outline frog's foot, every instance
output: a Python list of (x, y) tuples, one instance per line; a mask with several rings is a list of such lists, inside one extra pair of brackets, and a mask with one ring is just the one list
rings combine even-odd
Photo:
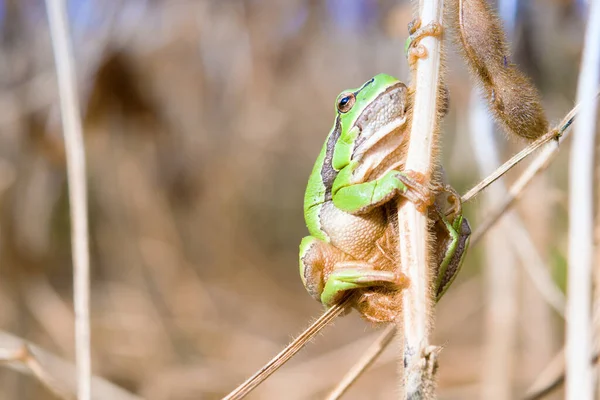
[(442, 25), (437, 22), (432, 22), (422, 28), (420, 19), (416, 19), (409, 23), (409, 33), (410, 35), (406, 41), (405, 49), (410, 67), (414, 67), (418, 59), (427, 57), (427, 49), (419, 43), (423, 38), (428, 36), (439, 37), (442, 35), (443, 31)]
[(405, 170), (398, 175), (398, 179), (406, 186), (407, 190), (402, 195), (414, 204), (419, 212), (426, 212), (430, 206), (434, 204), (435, 200), (435, 191), (430, 188), (425, 177), (422, 173), (411, 170)]
[(447, 201), (450, 203), (451, 207), (448, 211), (444, 210), (445, 217), (450, 220), (454, 220), (455, 216), (462, 215), (462, 203), (460, 194), (452, 187), (449, 185), (445, 185), (443, 189), (445, 192), (449, 194)]
[(402, 302), (398, 297), (401, 293), (398, 291), (392, 291), (381, 288), (378, 288), (373, 290), (366, 290), (361, 293), (356, 302), (355, 307), (362, 317), (369, 321), (374, 323), (393, 322), (401, 313), (401, 308)]
[(336, 264), (332, 273), (327, 277), (323, 291), (321, 294), (321, 303), (329, 307), (337, 303), (343, 297), (344, 293), (348, 290), (372, 287), (377, 286), (387, 286), (396, 289), (408, 286), (408, 279), (404, 274), (375, 269), (371, 264), (359, 261), (343, 261)]

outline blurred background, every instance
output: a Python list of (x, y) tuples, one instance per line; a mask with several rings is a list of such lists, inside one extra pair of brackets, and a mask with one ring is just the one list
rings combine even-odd
[[(147, 399), (219, 399), (267, 361), (321, 313), (323, 308), (306, 293), (298, 276), (298, 244), (306, 232), (302, 211), (303, 194), (309, 173), (334, 119), (334, 99), (343, 89), (358, 86), (380, 71), (410, 80), (403, 49), (414, 5), (400, 0), (204, 0), (190, 1), (130, 0), (70, 0), (69, 10), (84, 118), (91, 226), (93, 372)], [(0, 12), (0, 328), (38, 344), (67, 360), (74, 360), (70, 239), (65, 163), (53, 56), (43, 0), (2, 0)], [(438, 306), (433, 343), (445, 346), (440, 358), (439, 393), (441, 399), (518, 398), (562, 346), (564, 320), (539, 292), (500, 230), (494, 229), (485, 245), (471, 248), (461, 275)], [(586, 12), (585, 1), (538, 0), (502, 2), (501, 14), (512, 33), (514, 60), (530, 75), (542, 93), (549, 120), (556, 122), (573, 106)], [(319, 399), (333, 387), (377, 334), (377, 329), (353, 313), (340, 319), (250, 396), (254, 399)], [(557, 290), (565, 286), (567, 143), (559, 159), (527, 190), (515, 215), (527, 229), (535, 251)], [(446, 42), (447, 80), (451, 109), (444, 121), (441, 160), (452, 184), (461, 194), (481, 178), (476, 157), (482, 152), (469, 136), (473, 107), (472, 82), (453, 44)], [(396, 386), (396, 342), (344, 397), (350, 399), (393, 399)], [(3, 367), (0, 371), (0, 399), (54, 399), (34, 378)], [(493, 146), (502, 161), (525, 144), (498, 132)], [(474, 229), (490, 209), (490, 201), (477, 199), (464, 207)], [(509, 183), (522, 167), (507, 177)], [(494, 259), (501, 267), (489, 268)]]

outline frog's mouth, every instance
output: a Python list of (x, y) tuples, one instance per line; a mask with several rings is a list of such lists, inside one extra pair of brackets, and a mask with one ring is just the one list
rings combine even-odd
[(360, 114), (355, 123), (355, 127), (359, 129), (355, 147), (351, 159), (358, 162), (359, 166), (355, 172), (355, 177), (365, 177), (382, 163), (385, 158), (401, 146), (404, 141), (407, 131), (407, 100), (408, 90), (405, 84), (398, 82), (377, 96), (365, 110)]

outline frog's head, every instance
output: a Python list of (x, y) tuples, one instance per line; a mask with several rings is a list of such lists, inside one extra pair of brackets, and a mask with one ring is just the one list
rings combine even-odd
[(378, 166), (384, 158), (396, 149), (402, 141), (404, 129), (407, 124), (408, 92), (406, 85), (397, 79), (385, 74), (378, 74), (359, 88), (345, 91), (340, 94), (336, 101), (336, 108), (338, 116), (336, 123), (339, 127), (340, 135), (337, 147), (346, 148), (337, 155), (343, 156), (334, 161), (336, 169), (350, 162), (357, 162), (364, 175)]

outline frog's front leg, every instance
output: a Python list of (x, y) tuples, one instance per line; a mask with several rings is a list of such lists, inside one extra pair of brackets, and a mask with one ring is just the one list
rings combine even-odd
[(418, 210), (422, 212), (433, 204), (434, 198), (428, 187), (423, 183), (424, 179), (421, 174), (410, 171), (397, 171), (393, 170), (375, 180), (362, 183), (336, 186), (336, 181), (334, 184), (332, 198), (335, 206), (343, 211), (354, 214), (359, 214), (368, 212), (374, 208), (387, 202), (397, 195), (401, 195), (416, 205)]
[(443, 213), (439, 213), (439, 222), (441, 222), (448, 235), (448, 239), (446, 241), (446, 245), (439, 251), (443, 251), (443, 258), (437, 270), (437, 276), (435, 284), (436, 301), (439, 301), (453, 282), (460, 270), (468, 247), (471, 231), (470, 226), (467, 219), (460, 214), (455, 217), (451, 224)]
[(330, 307), (339, 302), (346, 291), (354, 289), (389, 285), (400, 288), (407, 285), (407, 278), (402, 274), (376, 269), (369, 263), (352, 259), (340, 250), (330, 244), (308, 235), (302, 241), (300, 247), (300, 274), (306, 289), (312, 296), (326, 306)]

